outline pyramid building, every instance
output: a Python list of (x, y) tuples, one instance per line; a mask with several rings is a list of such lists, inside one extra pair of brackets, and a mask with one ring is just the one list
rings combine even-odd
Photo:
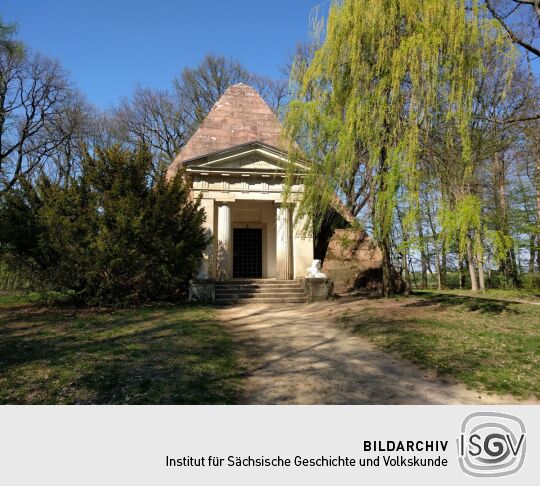
[(259, 142), (276, 148), (282, 146), (281, 135), (282, 128), (275, 114), (254, 88), (240, 82), (230, 87), (216, 103), (199, 127), (170, 166), (169, 173), (173, 176), (181, 164), (189, 160), (252, 142)]
[(168, 177), (173, 177), (182, 166), (192, 183), (193, 197), (200, 197), (206, 216), (205, 226), (213, 241), (204, 256), (193, 292), (206, 293), (206, 300), (214, 300), (210, 296), (214, 291), (213, 282), (240, 279), (275, 279), (279, 281), (303, 278), (313, 258), (313, 243), (311, 237), (294, 225), (294, 200), (303, 192), (302, 184), (294, 185), (287, 201), (283, 198), (285, 170), (289, 162), (281, 136), (282, 128), (276, 116), (254, 88), (241, 83), (230, 87), (216, 103), (200, 126), (168, 168)]

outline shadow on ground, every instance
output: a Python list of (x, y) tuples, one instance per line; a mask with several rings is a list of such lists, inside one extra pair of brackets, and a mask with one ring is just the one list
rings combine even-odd
[(214, 312), (207, 308), (166, 308), (84, 312), (65, 310), (46, 310), (35, 308), (0, 309), (0, 403), (168, 403), (172, 404), (233, 403), (237, 399), (238, 379), (232, 341), (214, 319)]
[(377, 349), (367, 341), (333, 322), (332, 313), (340, 314), (345, 309), (332, 303), (318, 305), (284, 306), (250, 306), (221, 309), (220, 314), (224, 324), (241, 350), (245, 361), (247, 379), (243, 399), (243, 403), (278, 404), (416, 404), (471, 403), (481, 402), (478, 395), (468, 390), (462, 385), (453, 384), (394, 355)]
[(454, 309), (459, 306), (467, 311), (474, 312), (476, 311), (488, 314), (501, 314), (502, 312), (519, 313), (513, 307), (515, 303), (508, 301), (484, 298), (480, 298), (447, 294), (418, 293), (417, 296), (423, 299), (406, 305), (406, 307), (418, 307), (439, 306)]

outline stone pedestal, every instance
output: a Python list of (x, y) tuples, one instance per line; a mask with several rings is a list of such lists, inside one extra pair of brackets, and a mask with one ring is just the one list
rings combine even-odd
[(215, 303), (215, 282), (208, 280), (192, 280), (189, 284), (189, 302), (211, 303)]
[(217, 240), (217, 279), (221, 281), (232, 278), (232, 236), (231, 213), (230, 207), (226, 204), (219, 204), (218, 209)]
[(291, 228), (290, 211), (289, 206), (283, 205), (279, 205), (276, 210), (276, 278), (286, 280), (292, 279), (292, 273), (293, 267), (292, 262)]
[(323, 301), (329, 299), (332, 295), (332, 283), (330, 279), (326, 278), (305, 278), (304, 283), (304, 288), (306, 292), (307, 296), (309, 302)]

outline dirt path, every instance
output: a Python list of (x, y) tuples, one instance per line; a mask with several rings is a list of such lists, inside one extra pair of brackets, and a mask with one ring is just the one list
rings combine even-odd
[(365, 339), (351, 334), (336, 324), (333, 317), (358, 304), (358, 301), (336, 305), (332, 302), (304, 305), (288, 304), (276, 306), (262, 305), (250, 305), (227, 308), (218, 311), (221, 319), (237, 343), (248, 370), (242, 403), (253, 404), (428, 404), (519, 403), (511, 397), (499, 397), (469, 390), (463, 385), (448, 382), (417, 366), (376, 348)]

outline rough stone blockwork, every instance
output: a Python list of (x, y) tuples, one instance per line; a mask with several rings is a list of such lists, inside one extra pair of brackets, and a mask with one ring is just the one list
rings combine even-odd
[(255, 89), (240, 82), (230, 87), (213, 107), (205, 119), (170, 166), (168, 170), (168, 177), (174, 176), (183, 162), (196, 158), (250, 142), (257, 141), (279, 148), (283, 145), (281, 141), (281, 126), (276, 116)]
[(379, 289), (381, 285), (382, 253), (371, 239), (361, 232), (348, 229), (337, 229), (329, 243), (322, 270), (334, 283), (334, 292), (340, 293), (356, 288), (364, 288), (368, 290)]

